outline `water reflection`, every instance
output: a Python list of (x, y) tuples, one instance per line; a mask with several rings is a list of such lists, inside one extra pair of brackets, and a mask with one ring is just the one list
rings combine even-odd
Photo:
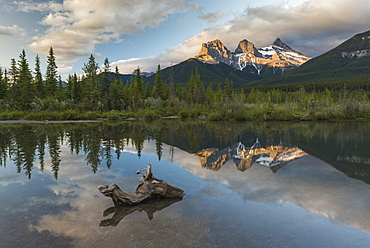
[[(160, 161), (163, 155), (163, 143), (169, 144), (173, 154), (173, 146), (198, 155), (202, 167), (214, 170), (219, 170), (227, 160), (232, 159), (240, 171), (245, 171), (256, 161), (268, 165), (274, 172), (286, 164), (286, 153), (298, 157), (308, 153), (325, 161), (347, 175), (370, 183), (370, 168), (367, 164), (370, 160), (367, 147), (370, 147), (370, 122), (345, 123), (347, 122), (329, 123), (273, 123), (261, 125), (260, 123), (217, 123), (168, 121), (164, 122), (149, 123), (141, 122), (114, 124), (91, 123), (54, 125), (0, 125), (0, 166), (6, 166), (8, 158), (17, 169), (18, 174), (23, 171), (27, 177), (31, 179), (33, 167), (38, 164), (42, 172), (48, 165), (53, 172), (56, 180), (60, 169), (61, 157), (60, 146), (65, 144), (69, 147), (71, 154), (86, 153), (85, 162), (95, 174), (100, 166), (111, 167), (113, 158), (120, 159), (121, 152), (126, 146), (131, 145), (135, 148), (138, 157), (140, 157), (145, 141), (154, 138), (156, 155)], [(247, 147), (243, 144), (252, 144), (258, 139), (259, 141), (253, 149)], [(45, 156), (50, 156), (51, 160), (46, 163)]]
[[(367, 247), (370, 240), (370, 199), (369, 168), (370, 122), (348, 123), (215, 123), (193, 122), (171, 122), (156, 123), (136, 122), (132, 123), (106, 124), (0, 126), (0, 155), (2, 163), (0, 170), (0, 221), (6, 228), (0, 228), (0, 247), (118, 247), (172, 247), (176, 245), (186, 247)], [(137, 207), (111, 206), (112, 202), (97, 191), (97, 185), (115, 182), (127, 191), (133, 191), (138, 182), (134, 172), (151, 162), (156, 174), (170, 183), (185, 190), (186, 196), (181, 202), (151, 201)], [(274, 166), (279, 169), (277, 173), (270, 173)]]
[(182, 199), (164, 198), (161, 199), (149, 199), (142, 203), (137, 205), (132, 206), (120, 204), (116, 203), (114, 207), (107, 208), (103, 213), (104, 218), (112, 214), (114, 215), (109, 219), (102, 220), (98, 226), (117, 226), (123, 218), (137, 211), (141, 212), (144, 211), (150, 221), (154, 218), (154, 213), (168, 207), (173, 204), (181, 200)]
[(308, 154), (302, 150), (296, 147), (289, 147), (281, 144), (262, 147), (258, 140), (250, 147), (246, 147), (240, 142), (221, 150), (214, 148), (205, 149), (196, 153), (200, 161), (202, 167), (216, 171), (217, 171), (227, 162), (232, 159), (238, 170), (243, 171), (251, 168), (252, 164), (256, 163), (264, 165), (270, 168), (275, 173), (279, 169), (286, 165), (289, 162)]

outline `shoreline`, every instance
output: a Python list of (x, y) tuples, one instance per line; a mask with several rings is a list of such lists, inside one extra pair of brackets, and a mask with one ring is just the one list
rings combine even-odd
[(103, 122), (100, 120), (73, 120), (55, 121), (47, 121), (27, 120), (0, 120), (0, 124), (53, 124), (72, 123), (92, 123)]

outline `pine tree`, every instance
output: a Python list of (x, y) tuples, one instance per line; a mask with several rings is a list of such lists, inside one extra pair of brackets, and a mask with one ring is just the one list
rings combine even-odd
[(144, 83), (141, 74), (140, 68), (138, 67), (136, 71), (136, 74), (134, 78), (133, 91), (134, 97), (138, 98), (139, 99), (143, 98), (144, 94)]
[(31, 102), (33, 101), (34, 95), (34, 91), (32, 83), (32, 76), (27, 59), (26, 58), (26, 54), (24, 50), (22, 50), (22, 52), (19, 57), (20, 58), (18, 62), (19, 70), (19, 77), (16, 83), (17, 89), (17, 93), (18, 93), (15, 97), (15, 102), (18, 107), (23, 110), (27, 110), (30, 109)]
[(163, 98), (162, 78), (161, 73), (160, 65), (158, 64), (157, 70), (155, 75), (155, 79), (153, 88), (152, 95), (155, 98)]
[(73, 75), (69, 75), (68, 79), (67, 80), (67, 90), (69, 99), (73, 101), (75, 103), (79, 103), (81, 100), (81, 82), (79, 81), (78, 77), (75, 72)]
[(35, 76), (34, 80), (36, 95), (37, 97), (42, 98), (45, 96), (45, 86), (42, 77), (40, 62), (40, 59), (38, 55), (36, 55), (35, 62)]
[(82, 68), (85, 73), (86, 91), (86, 99), (90, 104), (91, 109), (95, 109), (94, 110), (98, 109), (98, 103), (100, 99), (99, 84), (97, 76), (98, 70), (99, 69), (98, 64), (95, 60), (95, 57), (91, 54), (89, 58), (88, 64), (84, 64), (84, 67)]
[(233, 86), (233, 82), (227, 78), (226, 78), (225, 82), (224, 93), (227, 100), (231, 100), (232, 96)]
[(106, 110), (110, 110), (111, 109), (110, 96), (109, 98), (110, 92), (110, 90), (112, 82), (111, 83), (109, 72), (110, 74), (111, 69), (110, 68), (110, 64), (108, 58), (106, 58), (104, 62), (101, 84), (101, 91), (103, 102), (104, 105)]
[(207, 104), (212, 104), (214, 101), (215, 100), (214, 97), (215, 94), (213, 89), (212, 86), (212, 82), (207, 88), (205, 93), (205, 97)]
[(5, 87), (6, 91), (5, 93), (5, 97), (9, 96), (8, 95), (9, 89), (9, 79), (7, 69), (4, 69), (4, 75), (3, 80)]
[(115, 69), (115, 74), (114, 81), (111, 87), (110, 94), (112, 109), (119, 110), (123, 109), (122, 103), (123, 101), (123, 86), (122, 81), (119, 75), (119, 70), (117, 65)]
[(61, 77), (59, 74), (58, 79), (58, 83), (57, 94), (56, 94), (58, 99), (61, 100), (65, 100), (66, 96), (64, 87), (63, 86), (63, 82)]
[(13, 57), (11, 60), (11, 64), (9, 72), (10, 80), (10, 84), (11, 86), (15, 85), (17, 80), (18, 80), (19, 72), (17, 65), (17, 63), (15, 59)]
[(198, 68), (196, 68), (193, 80), (193, 85), (194, 89), (193, 90), (193, 101), (196, 103), (201, 103), (204, 99), (204, 95), (203, 88), (200, 75)]
[(57, 77), (57, 68), (53, 49), (54, 48), (50, 47), (49, 54), (47, 57), (47, 66), (46, 70), (45, 81), (46, 95), (50, 97), (56, 96), (55, 95), (57, 91), (58, 78)]
[(108, 58), (105, 58), (104, 63), (103, 71), (102, 76), (101, 91), (103, 96), (108, 95), (109, 95), (109, 90), (111, 85), (111, 81), (109, 77), (109, 74), (111, 70), (110, 68), (110, 64)]
[(7, 88), (7, 84), (5, 79), (1, 66), (0, 68), (0, 99), (4, 99), (6, 95)]

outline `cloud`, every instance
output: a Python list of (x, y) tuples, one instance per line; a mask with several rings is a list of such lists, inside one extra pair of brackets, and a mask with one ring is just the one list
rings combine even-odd
[(112, 0), (108, 2), (105, 0), (87, 0), (83, 1), (71, 0), (66, 0), (59, 4), (54, 2), (38, 3), (16, 2), (19, 11), (27, 12), (34, 11), (46, 11), (50, 12), (42, 19), (41, 24), (47, 27), (46, 31), (41, 35), (33, 37), (33, 41), (29, 46), (30, 49), (36, 52), (47, 54), (51, 45), (54, 49), (55, 54), (58, 59), (59, 72), (66, 72), (70, 70), (78, 58), (85, 57), (95, 52), (95, 47), (99, 44), (119, 41), (122, 34), (132, 34), (144, 30), (148, 27), (154, 28), (158, 26), (172, 15), (178, 12), (184, 12), (191, 8), (195, 7), (191, 4), (187, 3), (183, 0), (158, 0), (154, 1), (148, 0), (123, 1), (119, 0)]
[(62, 4), (56, 3), (52, 1), (39, 3), (35, 3), (31, 1), (30, 2), (20, 1), (18, 2), (14, 1), (13, 4), (18, 7), (17, 8), (18, 11), (24, 12), (43, 11), (61, 11), (63, 8)]
[[(282, 5), (276, 4), (246, 8), (244, 12), (222, 25), (213, 25), (206, 29), (202, 32), (194, 35), (176, 47), (167, 50), (155, 56), (148, 58), (143, 58), (135, 60), (135, 67), (139, 65), (144, 70), (155, 70), (156, 64), (160, 63), (167, 66), (172, 62), (177, 63), (194, 56), (198, 53), (202, 43), (219, 38), (230, 50), (234, 50), (240, 40), (247, 39), (252, 42), (258, 47), (268, 46), (278, 37), (288, 44), (292, 47), (308, 56), (317, 56), (331, 49), (358, 33), (370, 29), (369, 22), (370, 24), (370, 2), (366, 0), (358, 0), (354, 5), (352, 0), (330, 0), (326, 1), (316, 0), (309, 0), (297, 5), (288, 4)], [(131, 64), (128, 59), (127, 61), (120, 61), (116, 63), (123, 71), (125, 65), (131, 69)], [(203, 15), (204, 20), (213, 16)], [(149, 66), (150, 61), (156, 62)]]
[(16, 25), (10, 26), (1, 26), (0, 24), (0, 36), (8, 36), (19, 35), (19, 34), (23, 36), (25, 34), (25, 30)]
[(211, 23), (215, 22), (219, 19), (225, 16), (225, 13), (222, 11), (220, 10), (218, 11), (206, 14), (203, 14), (203, 13), (199, 15), (200, 18), (207, 22)]

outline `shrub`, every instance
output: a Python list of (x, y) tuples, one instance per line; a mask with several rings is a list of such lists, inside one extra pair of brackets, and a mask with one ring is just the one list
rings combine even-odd
[(207, 116), (207, 118), (208, 120), (213, 121), (218, 121), (222, 120), (221, 114), (218, 112), (213, 112), (211, 113)]
[(182, 118), (187, 118), (191, 115), (190, 114), (188, 110), (182, 110), (178, 113), (178, 117), (179, 116)]
[(5, 120), (18, 120), (22, 118), (23, 118), (24, 114), (22, 111), (14, 111), (10, 112), (4, 112), (0, 114), (0, 119)]
[(156, 111), (150, 110), (146, 110), (148, 111), (145, 111), (144, 119), (148, 121), (153, 121), (151, 120), (157, 119), (161, 117)]
[(100, 117), (102, 117), (102, 113), (99, 111), (90, 111), (83, 113), (83, 114), (81, 119), (88, 120), (94, 120)]

